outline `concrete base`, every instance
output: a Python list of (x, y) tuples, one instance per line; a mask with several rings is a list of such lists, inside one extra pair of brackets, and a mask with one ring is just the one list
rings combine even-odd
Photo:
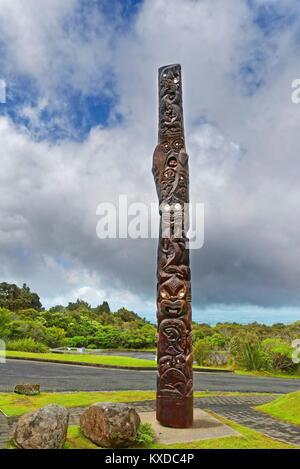
[(156, 436), (155, 443), (160, 444), (169, 445), (177, 443), (186, 443), (203, 440), (234, 436), (242, 436), (242, 435), (209, 414), (195, 407), (194, 412), (194, 422), (192, 427), (183, 429), (162, 426), (156, 421), (156, 412), (140, 412), (141, 421), (144, 423), (149, 423), (151, 424)]

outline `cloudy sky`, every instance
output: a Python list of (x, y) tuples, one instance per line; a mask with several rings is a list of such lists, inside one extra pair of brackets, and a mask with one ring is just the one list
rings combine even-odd
[(151, 239), (98, 239), (96, 235), (96, 208), (100, 202), (117, 202), (120, 194), (127, 194), (130, 202), (156, 202), (156, 195), (151, 172), (152, 155), (157, 139), (157, 68), (168, 63), (181, 63), (183, 70), (186, 137), (190, 156), (192, 200), (205, 205), (205, 245), (192, 253), (193, 301), (194, 319), (200, 322), (233, 321), (292, 322), (300, 319), (300, 164), (299, 160), (300, 106), (291, 102), (292, 81), (300, 77), (300, 2), (296, 0), (63, 0), (0, 0), (0, 78), (6, 82), (6, 103), (0, 104), (0, 153), (1, 157), (0, 188), (0, 280), (28, 285), (39, 294), (46, 307), (82, 298), (95, 306), (107, 299), (113, 309), (125, 306), (155, 321), (155, 269), (157, 240)]

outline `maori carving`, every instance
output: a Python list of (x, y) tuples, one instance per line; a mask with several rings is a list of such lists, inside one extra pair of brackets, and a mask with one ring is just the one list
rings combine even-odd
[(189, 253), (187, 243), (189, 188), (188, 156), (185, 150), (182, 99), (182, 90), (181, 69), (180, 65), (170, 65), (159, 68), (159, 140), (153, 156), (153, 171), (160, 207), (160, 236), (158, 249), (157, 288), (158, 353), (157, 398), (157, 419), (162, 425), (182, 428), (191, 426), (193, 421), (192, 366), (191, 315), (191, 295)]

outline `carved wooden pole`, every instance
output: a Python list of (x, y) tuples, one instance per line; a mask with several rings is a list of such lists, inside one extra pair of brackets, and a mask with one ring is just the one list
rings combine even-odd
[(183, 118), (181, 69), (180, 65), (168, 65), (159, 69), (159, 141), (154, 153), (153, 162), (153, 173), (156, 185), (160, 206), (160, 235), (158, 251), (157, 288), (158, 349), (157, 404), (157, 419), (162, 425), (182, 428), (191, 426), (193, 421), (192, 367), (191, 312), (191, 293), (188, 240), (186, 236), (188, 228), (189, 176), (188, 167), (188, 156), (185, 150)]

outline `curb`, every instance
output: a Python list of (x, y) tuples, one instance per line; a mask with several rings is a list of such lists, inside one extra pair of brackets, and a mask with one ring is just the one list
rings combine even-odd
[[(95, 367), (100, 368), (104, 368), (125, 370), (146, 371), (156, 371), (158, 367), (139, 367), (131, 366), (113, 365), (93, 363), (89, 363), (76, 361), (58, 360), (52, 359), (32, 358), (22, 357), (6, 356), (6, 359), (16, 360), (31, 361), (48, 363), (52, 363), (68, 365), (85, 366)], [(231, 370), (210, 369), (202, 368), (198, 368), (193, 370), (195, 372), (202, 372), (223, 373), (235, 373)]]

